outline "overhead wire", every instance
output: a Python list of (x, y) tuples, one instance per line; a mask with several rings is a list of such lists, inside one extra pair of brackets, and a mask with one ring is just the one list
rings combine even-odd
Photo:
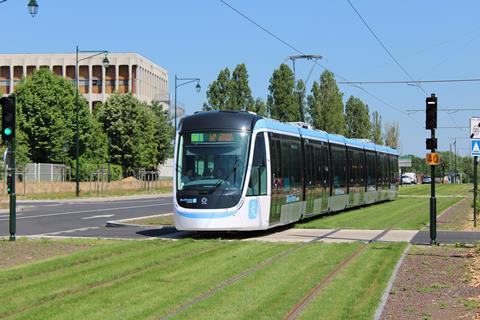
[[(262, 26), (246, 15), (228, 3), (224, 0), (218, 0), (242, 17), (262, 30), (283, 44), (301, 55), (305, 55), (305, 53), (273, 33), (266, 28)], [(364, 88), (356, 85), (351, 85), (360, 90), (374, 99), (380, 102), (390, 108), (408, 117), (419, 124), (422, 125), (419, 121), (406, 112), (396, 107), (382, 99), (378, 97)], [(334, 72), (330, 69), (317, 61), (312, 61), (317, 65), (327, 71), (331, 72), (334, 76), (347, 82), (348, 82), (348, 79), (339, 74)]]
[[(350, 0), (346, 0), (350, 6), (361, 20), (366, 27), (369, 31), (374, 37), (380, 45), (385, 51), (388, 55), (400, 69), (409, 79), (413, 81), (413, 77), (410, 74), (400, 63), (393, 55), (383, 42), (377, 35), (367, 22), (355, 7)], [(416, 86), (426, 95), (428, 95), (424, 88), (420, 85)]]

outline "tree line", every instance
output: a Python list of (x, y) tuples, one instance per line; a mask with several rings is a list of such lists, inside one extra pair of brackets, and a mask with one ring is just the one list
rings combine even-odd
[(75, 140), (77, 107), (79, 123), (79, 175), (82, 180), (90, 179), (90, 174), (110, 163), (113, 178), (128, 177), (141, 169), (155, 170), (172, 152), (173, 129), (167, 111), (163, 111), (162, 106), (156, 101), (149, 104), (140, 101), (130, 94), (112, 94), (105, 103), (96, 106), (93, 113), (90, 113), (87, 100), (81, 95), (77, 106), (74, 85), (71, 81), (56, 75), (46, 68), (42, 68), (32, 74), (22, 79), (15, 87), (17, 110), (16, 140), (17, 144), (17, 161), (20, 165), (31, 162), (40, 163), (60, 163), (68, 165), (73, 169), (72, 174), (75, 175), (75, 161), (76, 149)]
[(303, 118), (316, 129), (343, 135), (351, 138), (368, 139), (377, 144), (386, 145), (397, 149), (399, 145), (399, 122), (386, 123), (382, 128), (382, 118), (378, 111), (369, 112), (369, 106), (357, 97), (350, 96), (344, 105), (343, 94), (338, 87), (333, 73), (327, 70), (323, 72), (318, 80), (314, 81), (308, 94), (305, 83), (300, 79), (295, 83), (294, 73), (288, 65), (283, 63), (275, 70), (270, 78), (266, 102), (260, 98), (254, 98), (249, 86), (248, 73), (245, 64), (241, 63), (231, 73), (228, 67), (220, 71), (216, 80), (209, 84), (206, 95), (207, 100), (203, 105), (203, 110), (237, 110), (250, 111), (284, 122), (297, 122), (302, 120), (302, 110), (304, 111)]

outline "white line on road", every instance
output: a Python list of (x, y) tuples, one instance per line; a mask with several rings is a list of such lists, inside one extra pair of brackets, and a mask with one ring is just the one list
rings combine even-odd
[(109, 214), (105, 215), (98, 215), (81, 218), (84, 220), (91, 219), (102, 218), (106, 218), (114, 216), (114, 214)]
[[(29, 216), (19, 217), (18, 216), (17, 220), (22, 219), (30, 219), (44, 217), (57, 216), (75, 214), (84, 213), (97, 212), (101, 212), (119, 210), (135, 209), (137, 208), (152, 207), (168, 205), (172, 205), (174, 203), (162, 203), (160, 204), (145, 205), (139, 206), (119, 207), (113, 208), (97, 209), (78, 211), (63, 212), (57, 213), (46, 214)], [(0, 221), (6, 221), (9, 219), (0, 218)]]
[(60, 231), (55, 232), (45, 233), (45, 235), (56, 235), (64, 233), (71, 233), (79, 231), (84, 231), (96, 229), (98, 229), (101, 227), (85, 227), (83, 228), (79, 228), (66, 230)]

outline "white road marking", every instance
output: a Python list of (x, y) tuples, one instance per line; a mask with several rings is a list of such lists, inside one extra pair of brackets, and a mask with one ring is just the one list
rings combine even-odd
[(86, 227), (82, 228), (72, 229), (60, 231), (55, 232), (45, 233), (45, 235), (56, 235), (64, 233), (71, 233), (79, 231), (84, 231), (96, 229), (98, 229), (101, 227)]
[(114, 214), (110, 214), (106, 215), (98, 215), (81, 218), (84, 220), (91, 219), (102, 218), (106, 218), (114, 216)]
[[(96, 209), (79, 211), (62, 212), (58, 213), (45, 214), (29, 216), (19, 217), (18, 216), (17, 220), (22, 219), (29, 219), (45, 217), (56, 216), (68, 215), (75, 214), (83, 213), (100, 212), (119, 210), (135, 209), (137, 208), (152, 207), (168, 205), (172, 205), (174, 203), (161, 203), (159, 204), (146, 205), (138, 206), (120, 207), (114, 208)], [(9, 219), (0, 218), (0, 221), (6, 221)]]

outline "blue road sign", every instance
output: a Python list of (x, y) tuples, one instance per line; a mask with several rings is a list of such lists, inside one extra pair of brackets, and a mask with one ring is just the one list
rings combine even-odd
[(480, 156), (480, 139), (472, 139), (471, 142), (471, 156)]

